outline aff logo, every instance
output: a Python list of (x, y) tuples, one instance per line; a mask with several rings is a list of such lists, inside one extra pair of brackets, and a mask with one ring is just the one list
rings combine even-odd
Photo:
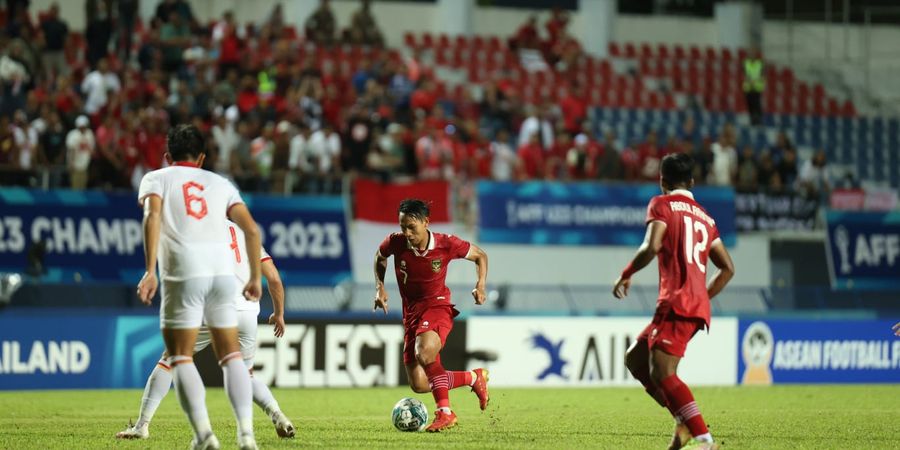
[(875, 233), (871, 234), (859, 233), (852, 239), (846, 227), (840, 226), (835, 229), (834, 241), (839, 254), (839, 271), (843, 274), (851, 273), (854, 267), (866, 266), (871, 267), (887, 266), (894, 267), (900, 254), (900, 235)]
[(533, 333), (530, 339), (531, 340), (532, 348), (546, 351), (549, 358), (549, 366), (542, 371), (537, 377), (537, 380), (543, 380), (551, 375), (556, 375), (564, 379), (568, 378), (563, 374), (563, 370), (568, 361), (564, 360), (561, 355), (561, 349), (566, 339), (561, 339), (556, 343), (552, 342), (548, 337), (541, 333)]

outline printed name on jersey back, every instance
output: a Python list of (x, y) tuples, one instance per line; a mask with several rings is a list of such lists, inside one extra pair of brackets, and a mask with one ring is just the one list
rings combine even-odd
[(670, 200), (668, 203), (672, 212), (684, 212), (689, 213), (700, 219), (705, 221), (709, 226), (715, 226), (715, 221), (701, 208), (697, 205), (682, 201)]

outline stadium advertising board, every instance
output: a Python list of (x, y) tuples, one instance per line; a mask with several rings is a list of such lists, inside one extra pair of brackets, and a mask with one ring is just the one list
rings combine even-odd
[(830, 211), (826, 214), (827, 220), (827, 247), (832, 286), (836, 289), (859, 289), (900, 290), (900, 213), (857, 213)]
[(763, 385), (789, 383), (900, 383), (900, 339), (893, 336), (891, 329), (893, 322), (885, 320), (777, 320), (749, 321), (741, 320), (740, 325), (738, 383)]
[[(336, 321), (305, 321), (289, 323), (282, 338), (274, 338), (269, 325), (260, 325), (253, 376), (270, 385), (280, 387), (360, 387), (405, 385), (407, 381), (402, 359), (404, 329), (398, 321), (379, 321), (367, 320), (353, 321), (340, 320)], [(461, 367), (465, 363), (465, 322), (456, 322), (442, 353), (442, 360), (447, 367)]]
[[(143, 270), (141, 211), (136, 202), (135, 194), (69, 191), (64, 190), (46, 191), (7, 188), (0, 190), (0, 271), (23, 272), (28, 266), (29, 258), (43, 253), (43, 264), (51, 281), (113, 281), (136, 282)], [(249, 195), (244, 197), (260, 227), (266, 248), (276, 261), (287, 284), (332, 284), (351, 276), (349, 244), (343, 203), (340, 197), (274, 197)]]
[[(492, 374), (491, 383), (499, 386), (615, 386), (638, 385), (624, 366), (625, 351), (649, 322), (650, 318), (541, 318), (499, 317), (472, 317), (467, 320), (467, 341), (469, 354), (490, 353), (497, 355), (497, 360), (486, 364)], [(685, 358), (679, 366), (679, 376), (691, 385), (733, 385), (736, 374), (737, 319), (732, 318), (713, 319), (710, 333), (700, 332), (690, 341)]]
[(736, 225), (738, 231), (777, 230), (813, 230), (819, 203), (817, 198), (809, 198), (798, 194), (738, 193), (734, 196), (735, 204)]
[[(647, 205), (652, 197), (660, 194), (659, 186), (651, 184), (637, 185), (605, 185), (586, 183), (539, 182), (507, 183), (482, 181), (477, 184), (479, 208), (479, 241), (486, 243), (555, 245), (639, 245), (643, 240), (646, 228), (645, 222)], [(723, 240), (729, 247), (736, 242), (734, 191), (726, 188), (698, 187), (693, 190), (696, 199), (715, 220)]]
[(42, 312), (41, 314), (4, 313), (0, 318), (0, 390), (35, 389), (113, 388), (136, 388), (144, 386), (146, 378), (163, 351), (163, 343), (159, 329), (159, 319), (155, 316), (123, 316), (71, 313), (67, 314)]

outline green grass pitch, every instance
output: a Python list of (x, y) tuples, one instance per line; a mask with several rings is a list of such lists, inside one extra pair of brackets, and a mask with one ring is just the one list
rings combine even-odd
[[(488, 412), (479, 411), (475, 396), (461, 389), (450, 394), (460, 421), (458, 427), (439, 434), (397, 432), (390, 423), (391, 406), (401, 397), (414, 396), (426, 402), (430, 414), (433, 403), (428, 395), (417, 395), (405, 388), (371, 389), (275, 389), (276, 397), (299, 431), (294, 440), (279, 440), (267, 418), (254, 406), (257, 439), (261, 448), (315, 447), (322, 448), (432, 448), (511, 449), (534, 448), (573, 449), (600, 448), (631, 449), (662, 449), (667, 447), (673, 425), (666, 411), (656, 405), (639, 388), (565, 389), (494, 389)], [(713, 435), (727, 449), (900, 449), (900, 385), (874, 385), (870, 386), (804, 386), (699, 388), (694, 391)], [(87, 390), (83, 391), (29, 391), (0, 393), (0, 449), (147, 449), (189, 448), (190, 429), (173, 392), (163, 401), (150, 428), (151, 438), (145, 441), (118, 441), (113, 436), (138, 412), (141, 390)], [(206, 394), (212, 425), (224, 448), (236, 448), (233, 417), (222, 389), (209, 389)]]

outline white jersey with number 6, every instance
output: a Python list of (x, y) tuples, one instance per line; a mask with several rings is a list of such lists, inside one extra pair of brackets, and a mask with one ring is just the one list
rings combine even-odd
[(233, 249), (227, 244), (231, 241), (228, 225), (227, 214), (230, 207), (243, 202), (237, 189), (227, 180), (219, 175), (188, 164), (176, 163), (175, 165), (148, 173), (142, 179), (139, 190), (139, 202), (142, 206), (148, 196), (156, 195), (162, 199), (162, 220), (158, 254), (161, 279), (165, 281), (180, 281), (204, 277), (231, 275), (235, 273)]

